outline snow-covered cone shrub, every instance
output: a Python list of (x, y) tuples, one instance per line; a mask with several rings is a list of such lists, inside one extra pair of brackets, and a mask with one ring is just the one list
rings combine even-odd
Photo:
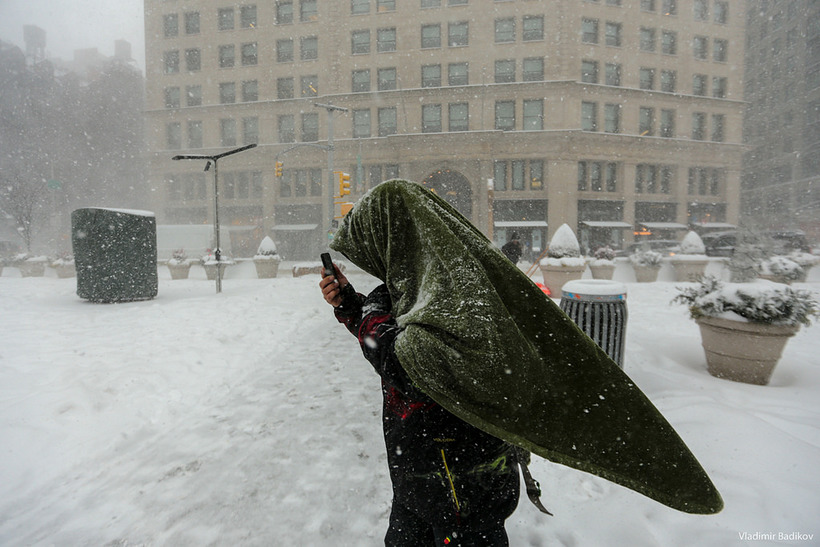
[(629, 258), (633, 265), (637, 266), (660, 267), (662, 256), (660, 253), (647, 249), (641, 249), (630, 255)]
[(693, 231), (689, 231), (680, 244), (680, 253), (686, 255), (705, 255), (706, 250), (703, 242), (699, 235)]
[(278, 255), (276, 246), (273, 240), (267, 235), (262, 241), (259, 246), (255, 256), (252, 258), (255, 260), (260, 260), (281, 261), (281, 256)]
[(805, 277), (805, 271), (798, 263), (785, 256), (774, 256), (760, 262), (757, 267), (759, 275), (766, 277), (782, 282), (789, 282), (798, 280)]
[(706, 276), (696, 285), (677, 289), (679, 293), (672, 302), (688, 305), (691, 318), (709, 317), (778, 325), (810, 325), (811, 319), (820, 316), (819, 304), (811, 292), (764, 280), (760, 280), (750, 283), (723, 283), (711, 276)]
[(188, 264), (188, 259), (187, 255), (183, 249), (177, 249), (172, 252), (172, 258), (168, 262), (169, 265), (183, 265)]
[(581, 256), (579, 243), (575, 234), (568, 224), (563, 224), (558, 229), (553, 236), (549, 244), (547, 258), (542, 259), (541, 264), (551, 266), (562, 266), (577, 267), (585, 265), (585, 261)]

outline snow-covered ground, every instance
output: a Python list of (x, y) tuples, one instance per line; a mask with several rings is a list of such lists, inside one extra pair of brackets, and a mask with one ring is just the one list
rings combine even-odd
[[(0, 545), (339, 546), (381, 546), (389, 511), (390, 489), (381, 434), (379, 382), (349, 334), (334, 319), (317, 288), (318, 276), (291, 278), (287, 262), (276, 280), (256, 280), (251, 263), (230, 268), (219, 296), (197, 265), (188, 280), (171, 281), (166, 268), (160, 267), (159, 297), (150, 301), (109, 305), (88, 303), (76, 297), (74, 279), (21, 278), (13, 268), (5, 268), (0, 283)], [(531, 470), (544, 489), (544, 503), (556, 516), (542, 516), (524, 498), (507, 526), (512, 546), (634, 546), (820, 545), (820, 327), (803, 328), (789, 343), (769, 387), (752, 386), (716, 379), (707, 374), (698, 329), (683, 306), (669, 304), (677, 292), (667, 269), (656, 283), (635, 284), (628, 264), (620, 262), (614, 278), (628, 283), (628, 319), (625, 369), (687, 441), (724, 496), (727, 508), (715, 517), (683, 514), (598, 478), (535, 458)], [(355, 270), (348, 274), (359, 291), (369, 290), (376, 281)], [(820, 266), (802, 286), (820, 294)]]

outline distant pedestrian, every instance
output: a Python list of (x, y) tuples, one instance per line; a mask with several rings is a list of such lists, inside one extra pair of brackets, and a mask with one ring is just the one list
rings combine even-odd
[(513, 264), (517, 264), (520, 259), (523, 252), (523, 249), (517, 232), (513, 232), (510, 240), (501, 247), (502, 252)]

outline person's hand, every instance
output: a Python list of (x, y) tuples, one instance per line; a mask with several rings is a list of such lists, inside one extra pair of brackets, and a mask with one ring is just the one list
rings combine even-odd
[(319, 286), (326, 302), (334, 307), (340, 306), (342, 302), (341, 293), (341, 289), (349, 284), (348, 280), (334, 263), (335, 276), (326, 275), (322, 269), (322, 278), (319, 283)]

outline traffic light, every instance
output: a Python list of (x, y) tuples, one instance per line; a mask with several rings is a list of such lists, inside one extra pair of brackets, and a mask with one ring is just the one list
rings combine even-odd
[(275, 166), (275, 176), (278, 177), (282, 177), (283, 173), (283, 162), (279, 161), (276, 161)]
[(350, 188), (350, 174), (342, 172), (338, 172), (339, 182), (339, 196), (349, 195), (351, 193)]

